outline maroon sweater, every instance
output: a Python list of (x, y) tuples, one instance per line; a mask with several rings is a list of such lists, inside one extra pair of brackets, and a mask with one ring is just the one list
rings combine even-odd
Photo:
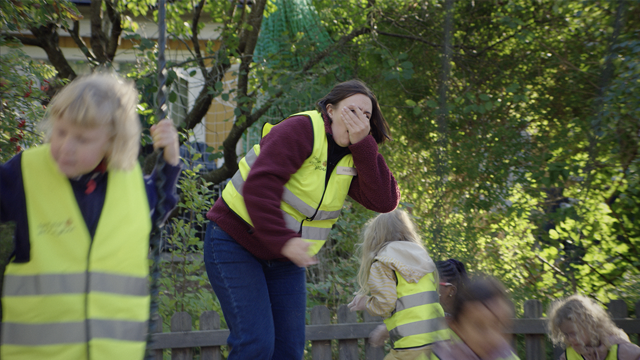
[[(313, 140), (313, 129), (309, 118), (305, 116), (296, 116), (287, 119), (279, 125), (274, 127), (260, 142), (260, 155), (255, 162), (243, 187), (243, 195), (248, 212), (255, 228), (251, 227), (227, 207), (220, 197), (207, 214), (207, 218), (215, 222), (222, 229), (257, 258), (268, 260), (282, 259), (281, 249), (290, 238), (300, 237), (300, 234), (288, 229), (281, 214), (280, 207), (284, 186), (293, 174), (297, 172), (312, 152)], [(378, 147), (373, 137), (369, 135), (358, 143), (348, 146), (359, 174), (352, 180), (348, 195), (368, 209), (378, 212), (390, 212), (398, 205), (400, 196), (397, 184), (382, 155), (378, 153)], [(332, 134), (330, 122), (325, 118), (325, 129), (328, 134)]]

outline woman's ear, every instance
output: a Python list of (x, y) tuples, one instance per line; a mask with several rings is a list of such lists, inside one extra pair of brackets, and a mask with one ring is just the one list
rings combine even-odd
[(326, 106), (326, 110), (327, 114), (332, 122), (333, 119), (333, 115), (334, 109), (332, 104), (327, 104)]

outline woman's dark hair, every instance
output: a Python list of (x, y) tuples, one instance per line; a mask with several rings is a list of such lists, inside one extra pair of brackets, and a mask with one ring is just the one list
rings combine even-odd
[(458, 293), (454, 300), (453, 309), (453, 317), (454, 321), (459, 321), (463, 308), (468, 303), (475, 302), (479, 302), (486, 304), (489, 300), (501, 298), (505, 300), (508, 300), (505, 287), (495, 278), (487, 276), (479, 276), (466, 283), (465, 288), (458, 292)]
[(454, 285), (460, 290), (464, 284), (464, 283), (468, 281), (468, 276), (465, 267), (463, 263), (455, 259), (450, 259), (443, 261), (437, 261), (436, 265), (440, 278), (441, 279)]
[(370, 120), (371, 133), (377, 143), (380, 144), (387, 140), (391, 140), (389, 127), (381, 112), (377, 99), (373, 92), (362, 82), (358, 80), (349, 80), (335, 85), (331, 91), (316, 103), (320, 112), (324, 115), (328, 117), (326, 106), (329, 104), (336, 105), (341, 101), (353, 95), (360, 94), (368, 96), (372, 103), (372, 112)]

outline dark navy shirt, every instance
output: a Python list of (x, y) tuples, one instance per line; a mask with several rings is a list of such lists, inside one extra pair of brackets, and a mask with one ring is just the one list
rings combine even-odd
[[(28, 262), (30, 258), (30, 251), (29, 234), (26, 204), (22, 174), (20, 153), (4, 164), (0, 165), (0, 222), (14, 221), (16, 225), (14, 240), (13, 262), (20, 263)], [(108, 173), (103, 170), (101, 165), (93, 171), (70, 181), (75, 197), (92, 239), (93, 239), (104, 203), (107, 185)], [(176, 205), (179, 197), (176, 192), (176, 185), (182, 165), (172, 166), (168, 164), (163, 168), (166, 179), (164, 190), (166, 195), (165, 210), (166, 217)], [(157, 216), (154, 211), (158, 198), (155, 186), (156, 174), (155, 169), (152, 174), (144, 178), (145, 186), (150, 209), (152, 221), (157, 221)]]

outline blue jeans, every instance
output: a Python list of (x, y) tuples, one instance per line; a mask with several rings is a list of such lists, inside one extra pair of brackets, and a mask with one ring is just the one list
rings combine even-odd
[(306, 281), (306, 270), (289, 261), (267, 261), (256, 258), (213, 222), (209, 222), (204, 243), (204, 257), (207, 273), (214, 291), (220, 302), (230, 334), (227, 341), (231, 348), (228, 360), (300, 360), (303, 356), (305, 341)]

